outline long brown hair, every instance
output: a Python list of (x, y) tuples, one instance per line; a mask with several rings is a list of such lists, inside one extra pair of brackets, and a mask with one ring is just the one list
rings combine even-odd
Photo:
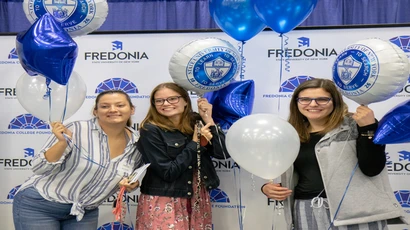
[[(127, 101), (129, 104), (130, 108), (135, 108), (135, 106), (133, 105), (129, 95), (125, 92), (121, 90), (107, 90), (98, 94), (95, 100), (95, 104), (93, 109), (93, 113), (94, 115), (98, 108), (98, 104), (102, 96), (103, 96), (107, 94), (120, 94), (125, 96)], [(126, 125), (130, 127), (132, 126), (132, 122), (131, 117), (127, 120), (127, 124)]]
[[(194, 114), (192, 108), (192, 103), (187, 91), (178, 85), (172, 82), (165, 82), (167, 83), (162, 83), (156, 86), (152, 91), (150, 95), (150, 107), (146, 116), (140, 125), (142, 129), (146, 123), (150, 123), (155, 125), (163, 129), (170, 131), (174, 130), (178, 130), (186, 134), (193, 134), (194, 130), (193, 129), (194, 118)], [(185, 100), (187, 104), (182, 115), (180, 120), (179, 125), (175, 126), (166, 116), (159, 114), (156, 108), (154, 101), (154, 97), (157, 91), (158, 91), (164, 88), (166, 88), (174, 91), (180, 95)]]
[(301, 91), (308, 89), (315, 88), (320, 88), (324, 90), (330, 94), (332, 99), (333, 105), (333, 111), (329, 115), (327, 120), (325, 124), (326, 128), (318, 133), (323, 135), (337, 127), (342, 123), (345, 116), (347, 112), (347, 106), (344, 102), (342, 96), (336, 87), (332, 80), (325, 79), (321, 79), (318, 78), (310, 80), (304, 82), (297, 87), (294, 92), (290, 104), (290, 115), (288, 120), (291, 125), (295, 128), (299, 135), (300, 139), (302, 143), (309, 141), (310, 137), (309, 129), (309, 123), (306, 117), (299, 111), (297, 103), (297, 99)]

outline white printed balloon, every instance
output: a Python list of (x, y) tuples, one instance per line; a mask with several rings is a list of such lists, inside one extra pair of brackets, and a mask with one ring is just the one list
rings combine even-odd
[(204, 93), (218, 90), (227, 86), (239, 74), (241, 65), (241, 56), (235, 47), (227, 41), (217, 38), (206, 38), (192, 41), (175, 52), (169, 63), (169, 72), (174, 82), (187, 90), (193, 91), (201, 95)]
[(108, 7), (107, 0), (66, 0), (62, 1), (40, 0), (24, 0), (23, 4), (23, 8), (27, 18), (32, 24), (40, 17), (47, 13), (51, 14), (56, 20), (60, 22), (62, 26), (72, 37), (84, 35), (92, 32), (100, 27), (104, 22), (108, 14)]
[(405, 85), (409, 77), (410, 64), (406, 55), (400, 48), (391, 42), (378, 39), (365, 39), (357, 42), (346, 47), (338, 56), (333, 66), (333, 80), (344, 96), (360, 104), (367, 105), (371, 103), (387, 100), (397, 94)]

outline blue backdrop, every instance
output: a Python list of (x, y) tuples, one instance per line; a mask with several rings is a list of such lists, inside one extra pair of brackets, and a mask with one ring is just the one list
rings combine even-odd
[[(208, 8), (208, 0), (160, 0), (156, 1), (152, 0), (108, 0), (109, 6), (109, 14), (104, 24), (100, 27), (99, 31), (151, 30), (176, 30), (209, 29), (218, 28), (211, 17)], [(406, 23), (410, 22), (410, 5), (408, 0), (319, 0), (316, 8), (313, 12), (301, 26), (318, 26), (341, 25), (364, 24), (389, 24)], [(19, 32), (28, 28), (30, 24), (26, 18), (22, 8), (22, 4), (23, 0), (0, 0), (0, 32)]]

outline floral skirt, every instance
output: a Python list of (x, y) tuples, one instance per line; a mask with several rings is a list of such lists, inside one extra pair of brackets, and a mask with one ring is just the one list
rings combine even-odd
[(212, 230), (212, 218), (210, 197), (208, 192), (203, 185), (198, 191), (195, 178), (194, 180), (193, 190), (194, 194), (192, 198), (178, 198), (141, 194), (138, 201), (138, 205), (136, 223), (136, 230), (163, 230), (167, 229), (180, 230)]

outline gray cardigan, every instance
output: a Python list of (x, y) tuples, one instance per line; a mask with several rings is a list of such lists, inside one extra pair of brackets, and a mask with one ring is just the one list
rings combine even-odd
[[(409, 222), (402, 208), (395, 197), (390, 184), (386, 168), (379, 174), (373, 177), (366, 176), (357, 168), (341, 206), (338, 214), (334, 223), (335, 226), (347, 225), (365, 223), (381, 220), (395, 219), (399, 217), (402, 222), (408, 224)], [(353, 170), (358, 162), (356, 150), (356, 141), (359, 135), (356, 123), (352, 118), (346, 117), (342, 125), (328, 133), (316, 144), (315, 151), (321, 172), (328, 200), (331, 217), (333, 218), (342, 197), (345, 191)], [(292, 165), (281, 177), (282, 186), (291, 189), (295, 187), (298, 177), (294, 171)], [(284, 205), (286, 221), (289, 229), (291, 229), (292, 223), (293, 195), (284, 201)]]

